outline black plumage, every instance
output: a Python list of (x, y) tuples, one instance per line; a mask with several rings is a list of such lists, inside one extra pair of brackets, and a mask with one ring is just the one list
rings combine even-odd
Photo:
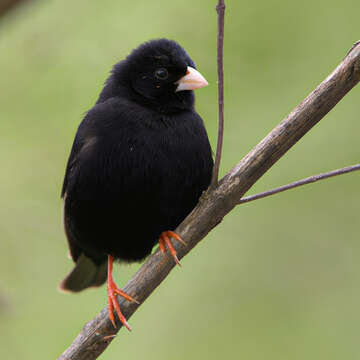
[(162, 232), (175, 229), (196, 205), (200, 196), (210, 183), (213, 165), (211, 149), (203, 121), (194, 109), (194, 97), (192, 89), (205, 86), (205, 78), (200, 86), (190, 81), (184, 86), (185, 79), (195, 72), (195, 65), (182, 47), (174, 41), (159, 39), (142, 44), (124, 60), (115, 65), (96, 104), (86, 115), (78, 129), (68, 162), (62, 192), (64, 199), (64, 223), (71, 255), (77, 266), (60, 285), (63, 290), (78, 291), (90, 286), (100, 285), (106, 280), (108, 255), (125, 262), (142, 260), (149, 255)]

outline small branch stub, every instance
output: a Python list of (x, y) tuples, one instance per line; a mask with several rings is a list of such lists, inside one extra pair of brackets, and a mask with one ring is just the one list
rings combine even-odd
[(318, 174), (287, 184), (258, 194), (252, 195), (242, 198), (239, 202), (239, 204), (245, 203), (267, 197), (284, 191), (292, 189), (297, 187), (315, 182), (339, 175), (346, 174), (351, 172), (360, 170), (360, 164), (355, 164), (357, 165), (350, 166), (325, 173)]

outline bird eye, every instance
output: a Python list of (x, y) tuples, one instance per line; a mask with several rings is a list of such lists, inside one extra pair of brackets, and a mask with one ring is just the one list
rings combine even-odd
[(168, 73), (167, 69), (163, 68), (162, 68), (155, 70), (155, 77), (160, 80), (164, 80), (168, 78)]

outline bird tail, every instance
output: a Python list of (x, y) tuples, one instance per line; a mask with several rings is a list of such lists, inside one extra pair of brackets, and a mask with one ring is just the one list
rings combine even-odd
[(95, 264), (91, 259), (82, 253), (77, 260), (74, 268), (65, 278), (59, 285), (59, 290), (67, 292), (78, 292), (87, 288), (93, 286), (97, 287), (101, 285), (106, 281), (107, 275), (107, 261), (99, 265)]

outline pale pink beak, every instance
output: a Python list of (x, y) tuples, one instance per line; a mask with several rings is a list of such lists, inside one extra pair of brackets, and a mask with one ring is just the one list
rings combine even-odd
[(177, 92), (185, 90), (193, 90), (198, 89), (204, 87), (208, 85), (208, 83), (204, 77), (195, 69), (189, 66), (188, 65), (186, 75), (179, 79), (176, 83), (178, 86), (175, 92)]

